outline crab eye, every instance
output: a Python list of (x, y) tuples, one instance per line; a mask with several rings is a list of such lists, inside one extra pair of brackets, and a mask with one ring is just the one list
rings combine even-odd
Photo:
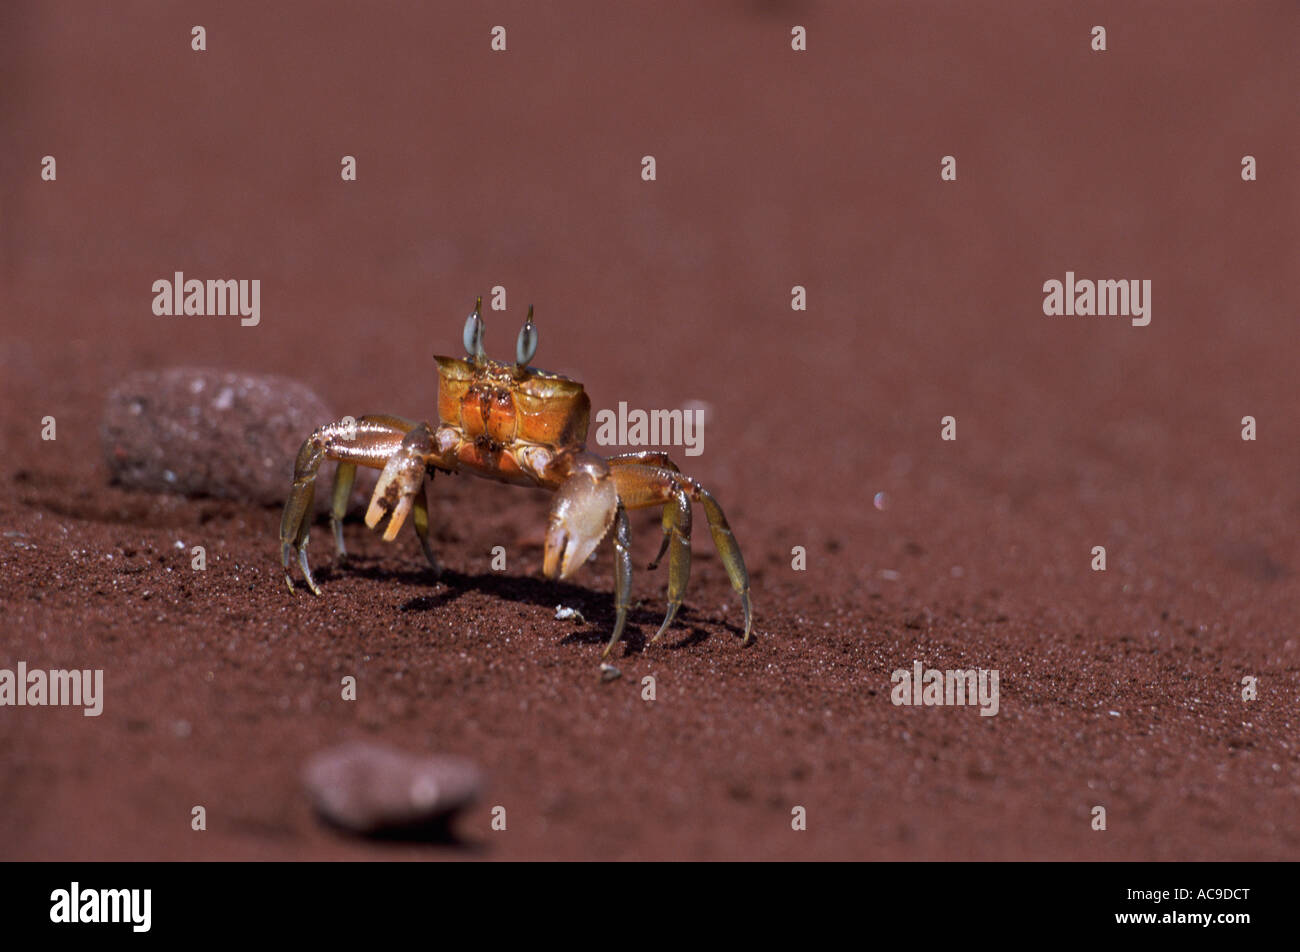
[(485, 331), (485, 326), (480, 314), (481, 298), (479, 298), (473, 311), (467, 319), (463, 334), (463, 341), (467, 354), (477, 361), (485, 356), (483, 343)]
[(517, 338), (516, 354), (518, 366), (522, 368), (527, 366), (533, 358), (537, 350), (539, 337), (537, 330), (533, 322), (533, 308), (531, 304), (526, 321)]

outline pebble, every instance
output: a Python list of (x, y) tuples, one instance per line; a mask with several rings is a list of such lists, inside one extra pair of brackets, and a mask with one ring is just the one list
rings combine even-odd
[[(244, 500), (269, 505), (283, 504), (291, 483), (295, 457), (303, 441), (319, 426), (337, 419), (312, 390), (295, 380), (272, 375), (255, 375), (200, 368), (176, 368), (132, 374), (107, 397), (101, 427), (102, 446), (113, 481), (130, 489)], [(317, 493), (318, 501), (329, 495), (328, 490)]]
[(557, 605), (556, 610), (555, 619), (560, 620), (575, 620), (580, 623), (585, 623), (585, 619), (577, 609)]
[(473, 762), (450, 756), (414, 756), (386, 746), (356, 740), (321, 752), (309, 761), (302, 776), (309, 795), (318, 812), (331, 823), (356, 833), (373, 834), (396, 830), (415, 829), (447, 820), (480, 797), (483, 785), (481, 772)]

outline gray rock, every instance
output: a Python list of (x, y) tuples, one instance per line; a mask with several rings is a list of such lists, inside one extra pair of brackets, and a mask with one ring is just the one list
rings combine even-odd
[[(269, 505), (282, 504), (287, 497), (298, 447), (320, 425), (337, 419), (314, 392), (299, 382), (272, 375), (253, 375), (200, 368), (177, 368), (132, 374), (108, 395), (100, 429), (107, 464), (114, 481), (131, 489), (245, 500)], [(317, 490), (317, 509), (328, 502), (328, 484)]]
[(480, 797), (483, 783), (481, 772), (472, 762), (457, 757), (408, 755), (393, 748), (356, 740), (319, 753), (311, 759), (304, 770), (304, 784), (318, 812), (331, 823), (357, 833), (372, 834), (425, 827), (448, 819)]

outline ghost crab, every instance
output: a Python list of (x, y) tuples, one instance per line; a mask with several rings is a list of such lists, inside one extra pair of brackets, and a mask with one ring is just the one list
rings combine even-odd
[(424, 483), (438, 472), (464, 472), (510, 484), (544, 488), (555, 493), (544, 546), (543, 574), (566, 579), (578, 570), (613, 526), (616, 621), (602, 657), (608, 655), (623, 633), (629, 603), (632, 569), (627, 510), (663, 505), (661, 548), (649, 567), (653, 571), (667, 552), (669, 558), (668, 607), (653, 644), (668, 630), (682, 602), (690, 571), (691, 502), (700, 503), (733, 588), (740, 595), (744, 616), (744, 645), (751, 639), (751, 609), (748, 578), (741, 553), (719, 503), (695, 479), (682, 473), (665, 452), (638, 452), (602, 458), (584, 447), (591, 404), (581, 382), (528, 366), (539, 344), (531, 306), (518, 338), (514, 365), (490, 361), (483, 347), (485, 327), (479, 298), (464, 327), (465, 359), (435, 355), (439, 376), (437, 426), (388, 415), (371, 415), (321, 426), (304, 442), (297, 456), (293, 483), (282, 517), (280, 536), (286, 583), (293, 593), (292, 563), (295, 555), (308, 589), (319, 595), (306, 555), (318, 467), (327, 458), (338, 462), (332, 497), (331, 521), (338, 557), (346, 557), (341, 525), (358, 465), (382, 470), (364, 518), (372, 530), (388, 515), (383, 539), (392, 541), (409, 515), (430, 565), (439, 568), (429, 541), (429, 523)]

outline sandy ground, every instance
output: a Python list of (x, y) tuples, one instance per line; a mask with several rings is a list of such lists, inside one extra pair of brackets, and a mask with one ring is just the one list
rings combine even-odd
[[(1297, 859), (1300, 785), (1296, 397), (1297, 9), (1293, 3), (1017, 4), (660, 3), (455, 6), (230, 3), (182, 13), (172, 4), (20, 3), (0, 6), (1, 495), (0, 666), (103, 668), (105, 711), (0, 707), (0, 857), (21, 859), (720, 858), (845, 859)], [(488, 350), (505, 357), (528, 302), (537, 304), (541, 365), (582, 379), (596, 408), (708, 406), (704, 454), (678, 458), (724, 505), (752, 573), (757, 641), (741, 647), (739, 606), (697, 511), (694, 569), (681, 621), (664, 644), (646, 646), (662, 614), (666, 573), (643, 571), (659, 542), (656, 515), (635, 514), (636, 605), (614, 683), (598, 683), (599, 650), (613, 620), (610, 548), (566, 584), (540, 577), (547, 495), (461, 476), (435, 480), (430, 511), (446, 576), (431, 577), (409, 532), (392, 545), (349, 523), (355, 566), (334, 567), (323, 523), (311, 548), (325, 597), (289, 596), (277, 565), (277, 508), (137, 493), (110, 487), (97, 433), (106, 392), (131, 371), (194, 364), (301, 379), (341, 413), (436, 414), (433, 353), (455, 354), (472, 296), (506, 286), (508, 312), (489, 317)], [(354, 738), (474, 759), (490, 774), (484, 801), (456, 821), (457, 844), (370, 842), (329, 831), (314, 818), (298, 777), (311, 752)], [(151, 282), (175, 273), (261, 280), (261, 321), (153, 315)], [(1042, 284), (1066, 274), (1152, 281), (1151, 322), (1044, 315)], [(892, 705), (890, 672), (922, 665), (1000, 671), (1000, 711)], [(1089, 49), (1093, 23), (1108, 27), (1107, 52)], [(808, 27), (808, 51), (790, 50), (791, 25)], [(508, 51), (490, 51), (492, 25), (508, 27)], [(554, 619), (557, 603), (580, 609), (586, 624)], [(357, 157), (357, 182), (340, 181), (341, 156)], [(808, 311), (791, 311), (791, 286), (807, 287)], [(939, 181), (942, 156), (957, 158), (957, 181)], [(190, 570), (191, 545), (209, 552), (206, 572)], [(206, 26), (207, 51), (190, 50), (193, 24)], [(1257, 157), (1259, 181), (1241, 181), (1245, 154)], [(192, 806), (206, 807), (207, 831), (190, 830)], [(57, 181), (40, 180), (44, 155), (57, 157)], [(342, 701), (338, 683), (356, 676), (358, 700)], [(507, 808), (507, 831), (490, 830), (493, 806)], [(944, 416), (957, 418), (957, 440), (939, 439)], [(42, 417), (57, 418), (57, 440), (41, 440)], [(641, 180), (642, 156), (656, 157), (656, 181)], [(1258, 440), (1240, 438), (1245, 415), (1257, 418)]]

